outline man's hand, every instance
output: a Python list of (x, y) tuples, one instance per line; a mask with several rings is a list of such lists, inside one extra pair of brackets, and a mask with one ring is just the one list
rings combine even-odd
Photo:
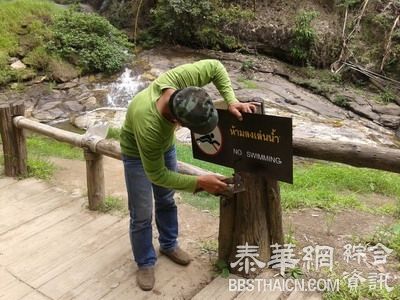
[(222, 181), (225, 177), (221, 176), (213, 175), (202, 175), (197, 177), (197, 182), (196, 191), (201, 191), (203, 190), (211, 194), (215, 195), (220, 194), (228, 189), (228, 184)]
[(243, 116), (242, 116), (241, 112), (251, 113), (256, 112), (257, 106), (259, 106), (261, 104), (257, 102), (252, 102), (244, 103), (240, 102), (236, 102), (231, 104), (228, 107), (229, 112), (233, 114), (235, 116), (241, 121), (243, 120)]

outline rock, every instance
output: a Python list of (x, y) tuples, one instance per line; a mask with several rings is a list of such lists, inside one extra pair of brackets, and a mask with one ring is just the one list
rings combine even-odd
[(9, 58), (8, 62), (9, 60), (9, 64), (12, 64), (20, 60), (16, 57), (12, 57), (10, 58)]
[(380, 114), (396, 116), (400, 116), (400, 106), (393, 103), (390, 103), (386, 105), (375, 105), (372, 107), (372, 111), (373, 111)]
[(84, 110), (84, 106), (82, 105), (77, 101), (67, 101), (63, 103), (63, 107), (71, 111), (76, 112), (80, 112)]
[(156, 78), (156, 76), (148, 72), (144, 73), (141, 77), (142, 79), (150, 81), (154, 81)]
[(97, 99), (95, 97), (91, 96), (91, 97), (85, 99), (79, 102), (85, 107), (85, 110), (92, 110), (96, 108), (97, 106)]
[(54, 108), (60, 104), (61, 104), (61, 101), (51, 101), (53, 102), (49, 102), (42, 104), (44, 105), (39, 106), (38, 110), (43, 111), (45, 111), (50, 110)]
[(97, 103), (101, 106), (106, 106), (107, 104), (107, 100), (108, 90), (106, 89), (94, 89), (93, 91), (92, 89), (93, 96), (97, 99)]
[(177, 130), (176, 130), (175, 134), (177, 141), (182, 142), (180, 143), (185, 143), (190, 144), (191, 142), (191, 134), (189, 129), (185, 127), (182, 127)]
[(48, 111), (33, 111), (32, 114), (33, 117), (41, 121), (42, 122), (48, 122), (56, 119), (59, 118), (64, 115), (64, 112), (58, 108), (55, 108)]
[(74, 82), (69, 82), (65, 83), (59, 84), (54, 88), (64, 90), (73, 88), (78, 86), (78, 83)]
[(85, 114), (79, 116), (75, 116), (71, 117), (70, 122), (77, 127), (82, 129), (86, 129), (91, 126), (97, 123), (106, 121), (112, 127), (117, 128), (121, 128), (125, 119), (126, 109), (101, 108), (90, 112), (86, 112)]
[(26, 69), (26, 66), (22, 61), (18, 60), (16, 61), (10, 65), (11, 68), (16, 70), (25, 69)]
[(379, 123), (380, 123), (384, 126), (395, 129), (399, 128), (400, 124), (400, 117), (396, 116), (386, 115), (381, 115), (379, 119)]
[(93, 95), (89, 92), (85, 92), (81, 94), (76, 97), (76, 99), (80, 104), (81, 102), (81, 104), (87, 100), (87, 98), (91, 97)]
[(350, 109), (355, 113), (363, 117), (367, 118), (371, 120), (377, 120), (379, 119), (379, 115), (377, 113), (373, 112), (370, 106), (368, 105), (361, 105), (355, 102), (350, 102), (349, 105)]
[(400, 125), (395, 134), (396, 137), (400, 139)]
[(49, 79), (48, 78), (47, 76), (40, 76), (35, 78), (34, 78), (32, 82), (32, 83), (36, 84), (41, 83)]

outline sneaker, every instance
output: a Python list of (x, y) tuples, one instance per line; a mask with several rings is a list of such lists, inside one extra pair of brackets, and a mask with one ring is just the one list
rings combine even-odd
[(164, 254), (165, 255), (169, 258), (176, 263), (180, 265), (187, 265), (190, 263), (191, 259), (189, 255), (178, 246), (172, 251), (167, 251), (160, 249), (160, 253)]
[(136, 278), (138, 286), (143, 290), (145, 291), (149, 291), (153, 289), (155, 282), (154, 267), (152, 266), (150, 267), (144, 267), (140, 268), (137, 272)]

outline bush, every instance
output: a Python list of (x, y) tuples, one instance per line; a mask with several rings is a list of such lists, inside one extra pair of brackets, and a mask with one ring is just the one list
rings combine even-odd
[(112, 73), (120, 69), (127, 59), (128, 55), (128, 51), (131, 46), (126, 36), (114, 27), (105, 19), (99, 16), (93, 14), (77, 12), (68, 9), (68, 11), (56, 16), (52, 27), (53, 33), (53, 39), (48, 45), (48, 49), (55, 52), (62, 58), (72, 64), (77, 65), (82, 69), (83, 73), (96, 72), (101, 72)]
[(49, 61), (49, 63), (47, 69), (50, 78), (58, 82), (65, 82), (71, 80), (76, 77), (79, 76), (79, 72), (74, 66), (69, 63), (64, 61), (61, 59), (56, 57), (52, 57)]
[(35, 48), (30, 52), (27, 55), (23, 60), (24, 63), (38, 70), (46, 70), (49, 63), (50, 57), (46, 50), (44, 46), (40, 46)]
[(290, 50), (291, 55), (298, 63), (303, 64), (308, 62), (311, 56), (311, 50), (316, 40), (316, 34), (315, 30), (311, 25), (312, 20), (319, 14), (315, 11), (306, 11), (302, 10), (296, 17), (295, 23), (295, 27), (293, 31), (293, 42), (292, 46)]
[(196, 2), (189, 0), (159, 0), (157, 6), (152, 12), (154, 26), (150, 29), (152, 34), (169, 42), (176, 42), (180, 44), (195, 47), (206, 47), (215, 49), (232, 50), (236, 49), (240, 47), (240, 43), (236, 37), (223, 30), (242, 20), (249, 20), (253, 15), (252, 13), (239, 7), (235, 6), (223, 7), (221, 0), (201, 0)]

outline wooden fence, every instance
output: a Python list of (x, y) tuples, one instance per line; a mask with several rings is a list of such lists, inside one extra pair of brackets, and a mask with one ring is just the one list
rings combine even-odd
[[(226, 261), (235, 261), (236, 246), (246, 244), (259, 246), (259, 259), (266, 262), (270, 256), (270, 245), (275, 243), (283, 244), (282, 215), (280, 199), (279, 183), (267, 176), (256, 176), (246, 173), (241, 173), (246, 188), (245, 192), (238, 194), (231, 199), (221, 198), (220, 207), (219, 247), (218, 252), (219, 258)], [(88, 198), (90, 209), (97, 209), (104, 199), (105, 195), (104, 189), (105, 185), (102, 159), (103, 155), (121, 160), (121, 150), (118, 142), (104, 139), (89, 138), (85, 135), (70, 132), (33, 121), (24, 117), (24, 105), (21, 101), (13, 104), (0, 104), (0, 130), (3, 146), (5, 169), (5, 176), (25, 176), (27, 172), (27, 153), (24, 129), (28, 130), (83, 149), (86, 163)], [(304, 157), (343, 163), (359, 167), (366, 167), (400, 173), (400, 150), (395, 149), (348, 143), (340, 143), (315, 139), (309, 140), (293, 137), (293, 149), (294, 155)], [(178, 162), (178, 172), (193, 175), (202, 175), (210, 172), (182, 162)], [(235, 270), (231, 272), (244, 274)]]

